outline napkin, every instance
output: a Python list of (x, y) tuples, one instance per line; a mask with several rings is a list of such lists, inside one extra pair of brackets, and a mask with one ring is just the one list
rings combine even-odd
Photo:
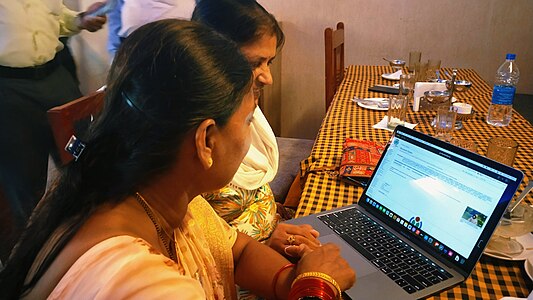
[(413, 111), (419, 111), (420, 102), (420, 98), (424, 95), (425, 92), (431, 90), (441, 91), (445, 91), (446, 87), (445, 83), (427, 82), (416, 82), (415, 84), (414, 91), (413, 100), (414, 98), (413, 105)]
[[(389, 131), (393, 131), (393, 129), (388, 128), (387, 125), (387, 116), (384, 116), (382, 120), (371, 127), (378, 129), (385, 129)], [(405, 121), (404, 126), (409, 128), (412, 129), (417, 125), (416, 123), (414, 124), (406, 122)]]
[(395, 72), (390, 74), (386, 74), (386, 78), (392, 80), (400, 80), (400, 78), (402, 74), (402, 70), (401, 69)]

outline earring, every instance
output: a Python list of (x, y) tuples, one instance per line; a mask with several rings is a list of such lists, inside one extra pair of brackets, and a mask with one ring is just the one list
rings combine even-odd
[(209, 156), (207, 163), (209, 168), (213, 165), (213, 159), (210, 157)]

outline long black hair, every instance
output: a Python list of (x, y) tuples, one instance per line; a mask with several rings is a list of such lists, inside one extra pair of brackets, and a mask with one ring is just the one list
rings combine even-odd
[[(251, 86), (252, 72), (245, 58), (240, 53), (236, 44), (205, 26), (193, 22), (172, 19), (159, 21), (142, 26), (128, 37), (120, 48), (109, 73), (104, 108), (82, 138), (88, 145), (78, 160), (62, 168), (60, 177), (35, 210), (25, 231), (4, 269), (0, 273), (0, 297), (10, 299), (19, 297), (33, 288), (60, 252), (95, 210), (104, 204), (115, 205), (121, 202), (151, 180), (164, 172), (172, 165), (185, 134), (210, 117), (223, 127), (241, 103), (244, 96)], [(35, 262), (36, 257), (52, 235), (57, 239), (43, 261)], [(28, 275), (30, 268), (36, 271)]]
[(267, 11), (255, 0), (199, 0), (196, 5), (191, 19), (204, 24), (223, 34), (234, 41), (241, 46), (256, 42), (259, 39), (265, 34), (275, 35), (277, 40), (277, 46), (278, 50), (283, 46), (285, 38), (282, 30), (274, 16)]

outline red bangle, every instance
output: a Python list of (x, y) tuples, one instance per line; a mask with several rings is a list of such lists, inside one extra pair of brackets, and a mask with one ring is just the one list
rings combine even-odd
[(289, 268), (295, 267), (295, 264), (291, 263), (290, 263), (281, 267), (275, 274), (272, 280), (272, 287), (274, 298), (275, 299), (277, 299), (276, 288), (277, 282), (280, 275), (283, 271)]
[(298, 280), (294, 282), (288, 297), (289, 300), (296, 300), (301, 299), (305, 297), (317, 297), (324, 300), (332, 300), (339, 299), (335, 296), (335, 292), (327, 282), (318, 278), (311, 278), (307, 277)]

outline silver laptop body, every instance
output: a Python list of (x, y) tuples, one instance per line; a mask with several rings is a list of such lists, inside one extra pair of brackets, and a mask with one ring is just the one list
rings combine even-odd
[(309, 224), (319, 231), (321, 243), (334, 243), (340, 246), (342, 255), (356, 271), (357, 277), (356, 285), (345, 293), (352, 299), (419, 299), (451, 287), (463, 281), (469, 276), (480, 257), (497, 224), (523, 178), (522, 172), (434, 138), (398, 125), (367, 186), (357, 204), (287, 221), (293, 224)]

